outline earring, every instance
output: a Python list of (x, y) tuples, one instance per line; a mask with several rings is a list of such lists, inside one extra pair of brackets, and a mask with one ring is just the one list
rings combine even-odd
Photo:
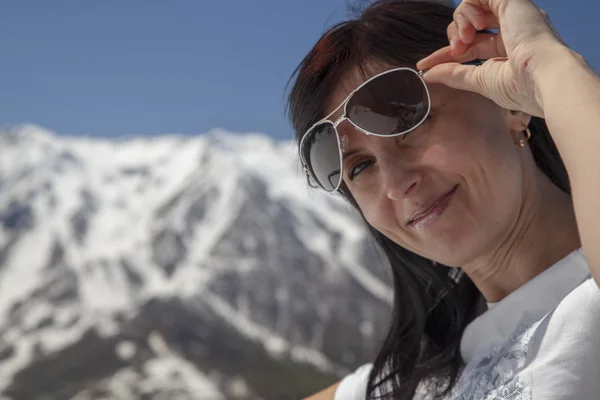
[(521, 148), (525, 146), (525, 142), (529, 140), (531, 137), (531, 132), (529, 128), (527, 127), (526, 126), (524, 133), (526, 134), (526, 138), (525, 140), (521, 139), (516, 146)]

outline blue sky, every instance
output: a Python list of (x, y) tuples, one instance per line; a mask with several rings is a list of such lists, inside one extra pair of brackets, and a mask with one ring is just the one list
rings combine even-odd
[[(218, 127), (237, 132), (263, 132), (275, 138), (289, 139), (293, 134), (284, 114), (285, 85), (293, 69), (326, 28), (347, 15), (347, 0), (204, 0), (37, 0), (3, 1), (0, 17), (0, 128), (20, 123), (35, 123), (62, 134), (115, 137), (172, 133), (196, 134)], [(600, 71), (600, 2), (593, 0), (537, 0), (537, 4), (548, 12), (556, 28), (570, 46), (585, 56), (596, 71)]]

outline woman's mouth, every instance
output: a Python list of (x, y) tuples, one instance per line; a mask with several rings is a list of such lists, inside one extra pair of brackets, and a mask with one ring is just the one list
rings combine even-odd
[(411, 221), (408, 225), (415, 228), (420, 229), (432, 223), (445, 211), (449, 204), (452, 197), (458, 186), (458, 183), (453, 189), (436, 201), (426, 213), (418, 217)]

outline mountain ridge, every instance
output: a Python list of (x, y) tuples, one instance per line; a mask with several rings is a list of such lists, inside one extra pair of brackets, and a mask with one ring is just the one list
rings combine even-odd
[[(306, 395), (325, 380), (340, 376), (373, 357), (386, 326), (391, 300), (385, 269), (357, 214), (338, 198), (308, 188), (292, 142), (277, 142), (257, 134), (247, 137), (217, 130), (207, 136), (134, 138), (121, 141), (103, 138), (68, 138), (28, 124), (0, 134), (0, 244), (0, 313), (6, 322), (0, 326), (0, 390), (14, 398), (34, 398), (54, 386), (32, 385), (41, 365), (53, 365), (62, 380), (72, 382), (61, 398), (79, 398), (103, 386), (110, 398), (125, 398), (106, 388), (117, 385), (119, 372), (138, 377), (131, 389), (139, 395), (160, 396), (172, 389), (159, 390), (154, 372), (159, 359), (176, 366), (177, 373), (197, 383), (203, 380), (206, 391), (219, 398), (284, 398), (285, 385), (266, 385), (268, 374), (280, 373), (290, 380), (292, 371), (314, 377), (295, 387), (295, 396)], [(102, 370), (90, 368), (86, 378), (72, 380), (73, 369), (56, 367), (67, 363), (86, 364), (69, 349), (80, 349), (84, 342), (113, 353)], [(117, 360), (128, 342), (145, 355), (134, 373)], [(179, 320), (166, 323), (154, 311), (155, 307), (197, 322), (192, 324), (205, 338)], [(151, 336), (171, 348), (182, 347), (177, 356), (167, 356), (148, 344)], [(264, 372), (234, 366), (251, 364), (252, 354), (264, 365)], [(202, 348), (215, 367), (193, 355), (192, 347)], [(227, 364), (218, 358), (230, 352), (235, 360)], [(183, 398), (195, 398), (188, 387), (180, 393)], [(128, 329), (139, 333), (132, 340), (124, 334)], [(231, 343), (220, 343), (220, 337), (231, 337)], [(194, 344), (181, 338), (192, 336)]]

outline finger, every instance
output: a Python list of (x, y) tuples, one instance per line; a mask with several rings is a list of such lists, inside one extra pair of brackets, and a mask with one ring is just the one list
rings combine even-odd
[(480, 33), (463, 55), (455, 55), (456, 61), (460, 63), (476, 59), (488, 59), (500, 57), (506, 57), (508, 56), (501, 33)]
[(446, 46), (438, 50), (426, 57), (417, 62), (416, 66), (417, 70), (423, 71), (431, 68), (436, 65), (449, 62), (456, 62), (457, 55), (453, 54), (452, 50), (450, 46)]
[(462, 10), (463, 8), (472, 7), (479, 9), (485, 12), (491, 12), (497, 15), (501, 4), (507, 0), (462, 0), (456, 8), (458, 10)]
[(462, 7), (458, 7), (453, 14), (454, 23), (455, 21), (458, 28), (459, 39), (464, 43), (467, 44), (474, 40), (476, 31), (485, 28), (485, 24), (486, 22), (482, 10), (478, 8), (476, 8), (469, 4), (463, 4)]
[(511, 81), (512, 72), (507, 58), (489, 59), (481, 66), (468, 66), (455, 63), (449, 63), (438, 65), (423, 75), (424, 80), (429, 83), (439, 83), (451, 88), (477, 93), (493, 101), (497, 104), (506, 109), (516, 110), (521, 108), (520, 102), (515, 96), (517, 88)]
[(467, 49), (468, 45), (466, 44), (460, 39), (458, 30), (459, 30), (457, 23), (454, 21), (448, 25), (447, 30), (447, 35), (449, 40), (451, 51), (456, 54), (460, 54), (464, 53)]
[(440, 49), (419, 61), (416, 66), (418, 70), (425, 70), (430, 69), (436, 65), (449, 62), (454, 62), (461, 63), (477, 59), (488, 59), (498, 57), (506, 57), (507, 53), (503, 42), (501, 33), (479, 33), (473, 42), (464, 53), (459, 55), (453, 52), (449, 46)]
[(472, 7), (488, 12), (496, 16), (498, 20), (503, 20), (507, 17), (507, 13), (512, 18), (517, 18), (527, 20), (529, 25), (536, 25), (541, 16), (546, 23), (542, 23), (543, 26), (548, 27), (551, 25), (548, 20), (546, 12), (538, 7), (532, 0), (461, 0), (460, 4), (457, 6), (457, 10), (460, 10)]
[(479, 29), (477, 30), (490, 29), (500, 29), (500, 24), (499, 20), (497, 16), (490, 12), (483, 12), (484, 19), (485, 21), (484, 28)]
[(462, 7), (458, 7), (455, 12), (455, 16), (458, 14), (462, 15), (466, 21), (467, 21), (477, 30), (483, 30), (486, 26), (486, 19), (483, 11), (481, 8), (477, 8), (470, 4), (464, 3)]
[(464, 2), (455, 10), (453, 15), (454, 19), (458, 26), (458, 32), (462, 42), (469, 44), (474, 38), (474, 32), (485, 29), (498, 29), (500, 25), (499, 22), (498, 17), (492, 13), (474, 5)]
[(459, 40), (465, 44), (469, 44), (475, 38), (476, 29), (470, 21), (466, 17), (463, 13), (459, 13), (459, 10), (457, 9), (454, 14), (453, 18), (456, 26), (455, 30)]
[[(469, 44), (477, 37), (474, 28), (467, 28), (467, 34), (464, 28), (461, 32), (458, 21), (454, 21), (447, 27), (447, 33), (453, 52), (457, 54), (462, 54), (467, 50), (468, 46), (464, 46), (465, 44)], [(493, 14), (489, 12), (481, 12), (477, 18), (473, 13), (477, 14), (479, 10), (473, 7), (464, 9), (474, 10), (469, 18), (471, 24), (473, 19), (480, 19), (484, 22), (482, 23), (477, 22), (478, 26), (482, 26), (485, 27), (477, 30), (486, 29), (499, 29), (500, 25), (497, 17)], [(461, 16), (457, 16), (459, 21), (463, 21), (468, 17)]]
[(506, 67), (507, 59), (505, 58), (490, 59), (483, 66), (469, 66), (456, 63), (446, 63), (438, 65), (434, 67), (423, 75), (424, 80), (428, 83), (439, 83), (455, 89), (476, 92), (489, 98), (490, 94), (498, 90), (498, 88), (487, 86), (494, 85), (492, 82), (497, 82), (503, 79), (490, 79), (490, 77), (500, 77), (506, 72), (502, 69)]
[(472, 83), (476, 69), (481, 67), (473, 66), (467, 66), (456, 63), (445, 63), (436, 66), (429, 70), (423, 75), (423, 79), (429, 84), (442, 84), (455, 89), (473, 91), (478, 87)]

